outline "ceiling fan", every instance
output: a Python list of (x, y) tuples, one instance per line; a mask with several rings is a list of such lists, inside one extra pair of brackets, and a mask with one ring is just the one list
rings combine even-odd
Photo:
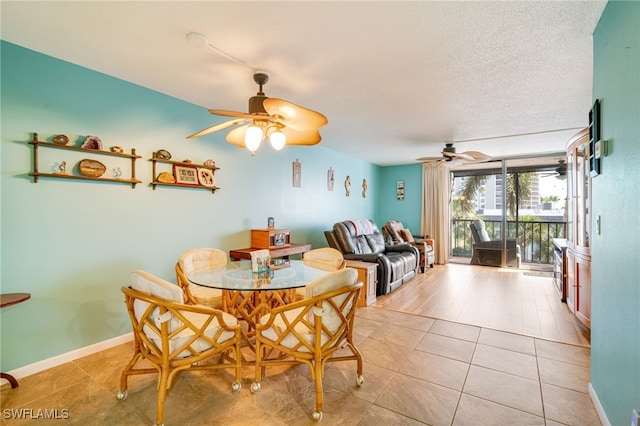
[(453, 162), (456, 164), (464, 164), (485, 162), (490, 161), (493, 157), (478, 151), (468, 151), (457, 153), (455, 148), (453, 142), (446, 142), (442, 152), (442, 157), (421, 157), (415, 160), (423, 162), (435, 162), (446, 161)]
[(256, 71), (253, 75), (254, 82), (259, 85), (259, 90), (255, 96), (249, 98), (247, 113), (220, 109), (209, 109), (210, 114), (234, 118), (207, 128), (189, 136), (186, 138), (194, 138), (222, 130), (234, 127), (226, 136), (227, 141), (242, 148), (247, 148), (254, 155), (263, 140), (269, 139), (274, 149), (280, 150), (286, 145), (315, 145), (321, 141), (319, 129), (328, 123), (327, 118), (321, 113), (302, 107), (281, 99), (267, 97), (263, 91), (263, 86), (269, 81), (269, 74), (263, 71)]
[(555, 176), (557, 179), (562, 180), (566, 179), (567, 171), (567, 165), (565, 160), (564, 159), (560, 159), (559, 161), (558, 159), (558, 166), (552, 169), (548, 170), (549, 171), (540, 175), (543, 177)]

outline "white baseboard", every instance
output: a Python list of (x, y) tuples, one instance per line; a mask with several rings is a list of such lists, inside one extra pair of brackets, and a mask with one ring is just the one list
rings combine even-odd
[[(30, 364), (5, 373), (19, 379), (80, 358), (133, 340), (133, 332), (119, 336), (78, 349)], [(1, 383), (5, 383), (5, 379), (2, 379)]]
[(611, 426), (611, 425), (601, 404), (594, 388), (590, 382), (588, 388), (588, 392), (593, 404), (596, 411), (603, 425), (604, 426)]

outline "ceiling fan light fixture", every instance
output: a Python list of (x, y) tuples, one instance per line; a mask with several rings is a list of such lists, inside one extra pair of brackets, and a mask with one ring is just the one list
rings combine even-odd
[(264, 135), (262, 128), (255, 123), (246, 129), (245, 136), (245, 140), (244, 138), (246, 148), (250, 151), (253, 155), (260, 145), (263, 139)]
[(286, 136), (283, 132), (278, 129), (278, 130), (274, 131), (269, 137), (270, 142), (272, 147), (276, 150), (278, 150), (278, 151), (283, 149), (286, 143)]

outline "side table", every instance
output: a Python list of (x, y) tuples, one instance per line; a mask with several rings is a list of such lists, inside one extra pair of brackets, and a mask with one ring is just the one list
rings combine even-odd
[[(281, 248), (273, 248), (269, 249), (271, 259), (283, 257), (287, 258), (291, 255), (302, 254), (312, 249), (310, 244), (289, 244), (288, 246), (284, 246)], [(246, 259), (251, 260), (251, 251), (262, 250), (258, 248), (245, 248), (241, 249), (234, 249), (229, 252), (230, 258), (234, 260)]]
[[(0, 294), (0, 308), (2, 308), (21, 303), (27, 300), (32, 296), (28, 293), (9, 293), (7, 294)], [(17, 380), (12, 376), (8, 374), (4, 373), (0, 373), (0, 378), (8, 380), (12, 388), (15, 388), (19, 386)]]
[(354, 260), (345, 260), (346, 267), (354, 268), (358, 273), (358, 281), (364, 282), (358, 303), (358, 306), (366, 306), (375, 304), (376, 300), (377, 278), (377, 265), (378, 264)]

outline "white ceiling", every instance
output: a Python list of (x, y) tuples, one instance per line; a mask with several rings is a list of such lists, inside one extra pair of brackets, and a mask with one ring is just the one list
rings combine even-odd
[[(107, 1), (1, 1), (1, 39), (203, 106), (213, 108), (247, 111), (247, 99), (257, 92), (251, 68), (269, 71), (270, 80), (264, 89), (267, 96), (281, 98), (326, 114), (330, 123), (321, 130), (323, 146), (381, 165), (416, 163), (415, 158), (439, 155), (445, 141), (484, 140), (457, 144), (458, 151), (477, 150), (495, 156), (563, 151), (566, 141), (586, 124), (592, 101), (592, 33), (607, 2), (603, 1), (501, 2), (416, 1), (408, 2), (325, 2)], [(218, 48), (249, 66), (238, 65), (208, 48), (197, 49), (185, 41), (188, 32), (202, 33)], [(211, 143), (224, 143), (222, 136), (207, 135)], [(536, 135), (494, 139), (499, 136), (537, 133)], [(211, 116), (211, 125), (226, 120)]]

